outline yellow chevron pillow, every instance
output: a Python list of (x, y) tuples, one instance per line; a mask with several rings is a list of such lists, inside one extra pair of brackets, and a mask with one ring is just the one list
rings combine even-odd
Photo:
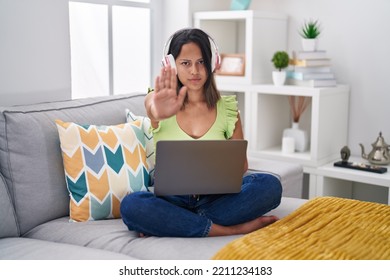
[(128, 109), (125, 110), (126, 114), (126, 120), (128, 123), (132, 123), (138, 120), (142, 121), (143, 125), (143, 128), (146, 146), (146, 161), (150, 175), (150, 177), (149, 186), (153, 185), (153, 178), (155, 162), (155, 158), (154, 145), (153, 135), (151, 131), (151, 122), (149, 118), (147, 117), (142, 116), (138, 116), (134, 114)]
[(144, 119), (138, 119), (132, 122), (110, 126), (82, 125), (71, 122), (64, 122), (60, 120), (56, 120), (61, 146), (66, 182), (70, 197), (70, 221), (77, 221), (98, 220), (112, 218), (120, 218), (120, 203), (127, 194), (138, 191), (146, 191), (149, 183), (149, 168), (146, 157), (146, 148), (150, 139), (144, 136)]

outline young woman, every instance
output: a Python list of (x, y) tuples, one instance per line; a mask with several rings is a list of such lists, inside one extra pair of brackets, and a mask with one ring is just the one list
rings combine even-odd
[[(148, 94), (145, 100), (145, 106), (151, 122), (155, 142), (162, 139), (189, 139), (198, 141), (210, 139), (218, 140), (223, 139), (243, 139), (243, 132), (235, 98), (221, 96), (216, 87), (213, 74), (213, 70), (218, 67), (217, 50), (212, 39), (200, 29), (183, 29), (175, 33), (168, 42), (169, 46), (167, 54), (172, 54), (175, 60), (176, 70), (168, 66), (163, 68), (160, 75), (156, 78), (154, 92)], [(175, 237), (193, 237), (216, 236), (239, 234), (246, 234), (275, 222), (278, 218), (274, 216), (262, 216), (267, 212), (277, 207), (280, 203), (282, 188), (279, 180), (274, 176), (267, 174), (251, 174), (243, 177), (241, 192), (236, 194), (212, 195), (195, 195), (157, 197), (151, 192), (135, 192), (125, 197), (121, 204), (121, 212), (122, 218), (128, 229), (139, 232), (141, 236), (145, 235)]]

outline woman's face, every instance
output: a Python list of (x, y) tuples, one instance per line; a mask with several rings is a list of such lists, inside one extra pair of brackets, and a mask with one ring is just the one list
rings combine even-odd
[(197, 44), (191, 42), (183, 45), (181, 51), (179, 55), (176, 59), (177, 72), (179, 80), (183, 85), (187, 87), (188, 91), (199, 91), (204, 89), (204, 85), (207, 79), (207, 72), (202, 55), (201, 50)]

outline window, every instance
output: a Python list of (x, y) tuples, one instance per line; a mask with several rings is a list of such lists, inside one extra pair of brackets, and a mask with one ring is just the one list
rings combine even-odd
[(71, 44), (71, 66), (72, 88), (72, 98), (76, 98), (122, 94), (137, 91), (145, 91), (151, 84), (151, 33), (151, 0), (124, 1), (102, 0), (94, 1), (69, 1), (70, 40)]
[(114, 89), (114, 94), (122, 94), (131, 91), (145, 91), (150, 85), (151, 68), (150, 29), (150, 11), (144, 8), (122, 7), (115, 6), (112, 11), (113, 17), (113, 45), (114, 77), (113, 81)]

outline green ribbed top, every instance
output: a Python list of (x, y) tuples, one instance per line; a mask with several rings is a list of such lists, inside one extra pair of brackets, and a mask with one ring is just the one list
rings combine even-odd
[(159, 126), (152, 130), (153, 135), (154, 139), (154, 143), (160, 140), (223, 140), (231, 138), (235, 129), (235, 125), (238, 119), (238, 108), (237, 103), (236, 96), (232, 95), (230, 96), (222, 96), (221, 98), (217, 103), (217, 115), (216, 119), (214, 123), (208, 131), (201, 137), (196, 139), (192, 137), (185, 132), (181, 129), (177, 122), (176, 115), (164, 120), (159, 122)]

